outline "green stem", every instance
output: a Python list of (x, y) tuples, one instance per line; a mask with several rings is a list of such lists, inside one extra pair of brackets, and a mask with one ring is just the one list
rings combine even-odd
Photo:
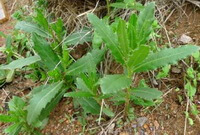
[(106, 14), (110, 15), (110, 1), (108, 0), (106, 0), (107, 6), (107, 11), (108, 13)]
[[(129, 107), (130, 103), (130, 99), (131, 95), (130, 97), (131, 93), (131, 87), (130, 87), (126, 89), (126, 98), (124, 112), (124, 116), (127, 117), (128, 117)], [(128, 78), (131, 78), (132, 76), (132, 72), (128, 67)]]
[(124, 112), (124, 116), (125, 118), (128, 117), (129, 108), (130, 102), (130, 91), (131, 91), (130, 87), (126, 89), (126, 98)]

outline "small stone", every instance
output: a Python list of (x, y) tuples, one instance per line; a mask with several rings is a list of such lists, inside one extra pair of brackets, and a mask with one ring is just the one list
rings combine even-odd
[(110, 127), (109, 125), (108, 132), (109, 134), (113, 134), (115, 126), (115, 123), (113, 123), (113, 125), (112, 123)]
[(158, 86), (158, 82), (154, 79), (153, 80), (153, 84), (156, 86)]
[(136, 132), (135, 135), (140, 135), (139, 132)]
[(160, 125), (159, 125), (158, 121), (154, 121), (154, 125), (158, 131)]
[(118, 135), (128, 135), (130, 134), (126, 132), (122, 132)]
[(146, 124), (145, 123), (143, 127), (147, 133), (150, 134), (151, 132), (149, 126)]
[(172, 67), (172, 73), (176, 73), (177, 74), (181, 73), (181, 69), (177, 67)]
[(146, 117), (141, 117), (136, 119), (137, 123), (138, 126), (141, 127), (147, 122), (148, 118)]
[(145, 135), (145, 131), (144, 130), (140, 130), (139, 133), (141, 135)]
[(133, 124), (132, 126), (133, 128), (137, 128), (137, 124)]
[(192, 38), (184, 34), (183, 34), (178, 41), (182, 44), (187, 44), (192, 42)]
[(168, 33), (171, 37), (172, 35), (173, 37), (174, 33), (173, 31), (169, 31)]
[(144, 124), (143, 128), (144, 126), (144, 129), (148, 129), (149, 128), (147, 124)]

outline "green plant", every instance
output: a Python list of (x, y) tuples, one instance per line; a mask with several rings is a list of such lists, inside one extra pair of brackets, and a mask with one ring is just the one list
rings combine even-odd
[(11, 125), (5, 129), (5, 133), (12, 135), (17, 135), (21, 133), (27, 135), (40, 135), (36, 128), (39, 126), (42, 126), (42, 123), (37, 123), (33, 126), (31, 126), (27, 123), (26, 119), (27, 115), (26, 104), (24, 100), (18, 97), (16, 97), (14, 96), (12, 100), (8, 101), (10, 102), (8, 103), (9, 107), (8, 115), (0, 115), (0, 120), (1, 122), (12, 123), (12, 125)]
[[(43, 79), (47, 82), (45, 84), (33, 89), (33, 91), (29, 94), (28, 98), (30, 99), (28, 102), (26, 113), (24, 120), (30, 128), (34, 128), (36, 123), (40, 122), (45, 121), (47, 117), (57, 104), (63, 96), (66, 91), (67, 90), (74, 87), (73, 82), (76, 76), (80, 74), (88, 73), (89, 74), (96, 71), (96, 66), (101, 60), (104, 53), (104, 50), (95, 49), (88, 53), (80, 59), (75, 62), (73, 60), (70, 56), (69, 51), (70, 46), (84, 43), (86, 41), (90, 41), (91, 37), (90, 30), (86, 29), (67, 35), (65, 29), (64, 29), (62, 20), (58, 19), (57, 21), (52, 23), (48, 21), (44, 15), (41, 10), (37, 10), (37, 14), (32, 18), (33, 20), (29, 22), (25, 21), (21, 21), (16, 24), (16, 29), (24, 31), (28, 33), (23, 34), (28, 38), (28, 42), (30, 46), (27, 49), (26, 53), (26, 58), (22, 56), (16, 59), (12, 59), (7, 65), (1, 65), (0, 68), (2, 70), (13, 70), (11, 71), (19, 70), (17, 71), (23, 70), (24, 67), (29, 67), (28, 69), (33, 71), (37, 70), (45, 74), (46, 78)], [(17, 115), (17, 119), (21, 118)], [(6, 53), (7, 48), (5, 48)], [(13, 51), (13, 49), (10, 50)]]
[[(186, 109), (185, 115), (188, 120), (190, 125), (193, 125), (194, 123), (193, 119), (190, 117), (190, 113), (191, 114), (197, 117), (198, 117), (199, 111), (197, 108), (197, 106), (194, 102), (193, 104), (194, 95), (195, 96), (197, 92), (197, 88), (198, 74), (198, 68), (196, 71), (193, 67), (189, 67), (187, 70), (185, 78), (185, 83), (184, 88), (186, 91), (186, 95), (188, 100), (187, 100), (189, 108), (190, 108), (190, 112), (189, 114), (189, 109)], [(196, 56), (197, 52), (194, 56), (196, 62), (198, 63), (199, 59), (198, 60)]]
[(134, 0), (120, 0), (122, 1), (118, 1), (114, 3), (111, 3), (110, 6), (115, 8), (126, 9), (134, 9), (139, 10), (139, 11), (143, 9), (143, 5), (142, 4), (137, 2)]
[[(3, 122), (12, 122), (17, 125), (16, 129), (9, 130), (10, 133), (18, 133), (20, 128), (22, 132), (33, 134), (40, 134), (34, 131), (35, 128), (41, 129), (45, 124), (50, 113), (59, 102), (62, 97), (70, 97), (74, 98), (74, 103), (78, 103), (84, 110), (84, 117), (88, 113), (99, 115), (99, 122), (101, 119), (101, 114), (103, 113), (113, 118), (114, 114), (104, 100), (105, 98), (117, 104), (125, 103), (125, 116), (129, 116), (129, 118), (135, 118), (134, 109), (130, 107), (130, 100), (136, 104), (144, 106), (150, 106), (155, 105), (154, 101), (160, 98), (163, 93), (156, 89), (147, 87), (143, 79), (138, 87), (132, 85), (133, 78), (136, 73), (145, 72), (175, 63), (193, 53), (198, 51), (200, 47), (188, 45), (177, 48), (168, 48), (157, 51), (152, 45), (151, 38), (154, 34), (154, 30), (157, 25), (154, 16), (155, 3), (150, 3), (145, 6), (138, 15), (133, 13), (127, 22), (121, 18), (117, 18), (110, 26), (108, 17), (102, 20), (92, 14), (88, 15), (89, 20), (94, 27), (94, 32), (93, 37), (90, 29), (86, 28), (68, 35), (61, 19), (58, 19), (54, 22), (50, 21), (49, 16), (45, 15), (43, 8), (47, 5), (44, 0), (40, 0), (37, 4), (42, 5), (42, 8), (35, 8), (34, 15), (27, 18), (22, 18), (16, 25), (17, 34), (14, 39), (19, 39), (19, 46), (13, 48), (12, 36), (7, 36), (7, 44), (5, 48), (2, 48), (8, 57), (7, 64), (0, 66), (0, 72), (3, 76), (0, 81), (7, 79), (8, 75), (6, 71), (19, 72), (25, 70), (33, 71), (29, 77), (42, 81), (42, 85), (33, 89), (27, 97), (28, 99), (27, 104), (22, 99), (15, 97), (11, 100), (9, 104), (16, 103), (16, 109), (14, 113), (10, 112), (11, 118), (17, 119), (17, 121), (5, 120), (9, 116), (0, 115)], [(123, 74), (108, 75), (103, 73), (98, 73), (98, 64), (101, 62), (106, 51), (109, 51), (117, 62), (122, 66), (124, 70)], [(70, 54), (70, 48), (79, 44), (92, 41), (92, 46), (88, 52), (76, 61)], [(122, 8), (136, 8), (130, 0), (124, 0), (121, 4)], [(168, 72), (169, 68), (163, 68), (163, 73), (165, 77)], [(108, 12), (110, 7), (109, 0), (107, 0), (108, 4)], [(82, 118), (83, 125), (85, 126), (85, 122)], [(110, 6), (116, 7), (116, 3)], [(106, 46), (101, 46), (103, 42)], [(0, 33), (1, 35), (5, 36), (4, 34)]]
[(161, 70), (156, 77), (158, 79), (160, 79), (168, 76), (171, 66), (169, 65), (165, 66), (162, 68), (162, 72)]
[(101, 20), (93, 14), (89, 14), (88, 17), (90, 22), (93, 26), (95, 31), (102, 39), (113, 56), (117, 62), (121, 64), (124, 68), (124, 74), (114, 75), (107, 75), (102, 78), (99, 82), (101, 90), (104, 95), (118, 93), (124, 90), (122, 97), (125, 103), (125, 115), (126, 117), (129, 109), (130, 101), (133, 97), (141, 98), (145, 100), (152, 101), (160, 97), (162, 93), (156, 89), (136, 87), (132, 86), (132, 78), (135, 73), (143, 72), (147, 72), (147, 71), (156, 69), (160, 67), (165, 66), (169, 64), (175, 64), (179, 60), (184, 58), (199, 50), (199, 47), (190, 45), (182, 46), (184, 47), (164, 49), (160, 51), (156, 52), (152, 52), (147, 44), (150, 39), (150, 35), (153, 31), (152, 25), (154, 21), (154, 9), (155, 3), (149, 3), (143, 9), (138, 16), (134, 14), (130, 17), (128, 22), (121, 19), (118, 22), (117, 30), (113, 30), (112, 27), (106, 24)]

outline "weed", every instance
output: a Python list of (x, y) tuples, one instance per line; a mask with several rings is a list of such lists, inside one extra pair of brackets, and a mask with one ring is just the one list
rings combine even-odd
[(38, 126), (42, 127), (42, 123), (41, 123), (37, 121), (34, 126), (34, 127), (29, 125), (26, 120), (27, 115), (26, 104), (23, 99), (22, 99), (18, 97), (13, 97), (13, 98), (9, 103), (9, 108), (8, 115), (0, 115), (0, 121), (8, 123), (13, 123), (9, 127), (5, 129), (5, 133), (16, 135), (20, 133), (22, 133), (28, 135), (37, 135), (41, 134), (35, 129), (39, 127)]
[[(13, 43), (12, 36), (7, 36), (7, 44), (5, 48), (1, 48), (8, 57), (6, 65), (0, 65), (1, 75), (0, 82), (6, 79), (10, 82), (15, 71), (20, 69), (24, 71), (24, 67), (33, 72), (29, 77), (45, 82), (41, 86), (34, 88), (28, 96), (28, 104), (19, 98), (15, 97), (9, 103), (10, 105), (15, 104), (16, 109), (12, 111), (12, 105), (10, 108), (9, 116), (1, 115), (0, 118), (1, 121), (14, 123), (14, 127), (9, 128), (5, 131), (8, 133), (19, 133), (20, 131), (32, 134), (39, 134), (34, 128), (42, 128), (46, 121), (50, 113), (55, 107), (63, 96), (74, 98), (74, 104), (78, 104), (84, 109), (84, 118), (88, 112), (99, 116), (100, 122), (102, 113), (110, 117), (115, 115), (103, 99), (107, 99), (117, 105), (125, 103), (124, 111), (125, 117), (129, 116), (129, 119), (135, 119), (134, 109), (130, 107), (130, 100), (136, 104), (144, 106), (150, 106), (155, 105), (154, 101), (161, 98), (162, 92), (154, 88), (149, 88), (143, 80), (138, 87), (132, 85), (133, 78), (136, 73), (147, 72), (164, 66), (163, 71), (158, 75), (158, 79), (167, 76), (170, 64), (174, 64), (179, 60), (183, 59), (199, 50), (199, 46), (187, 45), (177, 48), (169, 48), (157, 50), (151, 41), (152, 36), (157, 36), (153, 30), (158, 27), (154, 15), (155, 3), (150, 3), (143, 7), (134, 1), (126, 0), (112, 4), (108, 3), (108, 10), (110, 10), (110, 6), (118, 8), (140, 8), (140, 13), (131, 15), (128, 21), (118, 18), (109, 26), (109, 17), (105, 17), (103, 21), (93, 14), (88, 14), (88, 18), (94, 28), (94, 36), (92, 40), (92, 34), (90, 29), (86, 28), (68, 35), (61, 19), (58, 19), (54, 22), (50, 21), (49, 16), (46, 15), (44, 9), (46, 5), (45, 0), (41, 0), (36, 4), (43, 5), (41, 8), (35, 8), (34, 15), (24, 19), (15, 15), (20, 20), (15, 27), (17, 35), (13, 39), (20, 42), (16, 48), (12, 46)], [(111, 75), (103, 74), (99, 74), (97, 66), (101, 62), (106, 51), (109, 51), (117, 62), (122, 66), (124, 70), (123, 74), (117, 74)], [(76, 61), (70, 54), (70, 47), (87, 42), (93, 42), (90, 51), (85, 55)], [(196, 86), (196, 80), (191, 83), (189, 80), (185, 87), (188, 91), (188, 95), (192, 101), (195, 92), (192, 86)], [(188, 77), (193, 78), (197, 76), (193, 74), (193, 69), (187, 69)], [(79, 118), (84, 127), (86, 120)], [(105, 46), (101, 46), (104, 42)]]
[(101, 88), (102, 93), (106, 95), (107, 94), (123, 93), (121, 98), (125, 103), (125, 116), (127, 116), (130, 104), (130, 99), (135, 98), (134, 97), (146, 100), (151, 102), (155, 99), (159, 99), (162, 93), (156, 89), (148, 88), (142, 88), (140, 87), (136, 88), (131, 86), (132, 82), (132, 76), (136, 73), (140, 72), (144, 72), (156, 69), (162, 66), (165, 66), (169, 64), (173, 64), (191, 54), (198, 51), (200, 47), (188, 45), (182, 47), (165, 49), (154, 53), (149, 49), (151, 48), (147, 45), (150, 38), (150, 36), (153, 31), (152, 25), (155, 20), (154, 17), (154, 9), (155, 3), (149, 3), (143, 9), (138, 16), (134, 14), (130, 17), (128, 22), (127, 22), (119, 18), (117, 29), (113, 31), (112, 27), (106, 24), (96, 16), (92, 14), (88, 15), (89, 20), (93, 26), (95, 31), (102, 39), (113, 56), (117, 62), (121, 64), (124, 68), (124, 74), (116, 75), (107, 75), (101, 79), (100, 79), (99, 83)]

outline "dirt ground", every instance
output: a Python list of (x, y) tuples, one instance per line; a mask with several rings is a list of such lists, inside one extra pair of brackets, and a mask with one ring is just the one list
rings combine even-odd
[[(113, 110), (117, 112), (115, 118), (102, 120), (101, 125), (98, 125), (97, 122), (98, 116), (87, 116), (87, 125), (84, 129), (79, 120), (79, 114), (80, 108), (75, 109), (71, 99), (67, 98), (63, 98), (62, 100), (51, 114), (49, 120), (49, 122), (45, 129), (41, 132), (47, 135), (66, 135), (91, 134), (95, 134), (104, 135), (105, 133), (117, 135), (183, 135), (184, 131), (185, 124), (185, 120), (186, 100), (183, 88), (184, 86), (184, 72), (176, 73), (171, 72), (169, 77), (161, 80), (153, 80), (157, 83), (149, 83), (151, 87), (155, 87), (164, 92), (163, 101), (155, 107), (145, 108), (140, 107), (133, 105), (135, 109), (135, 114), (137, 118), (130, 122), (124, 122), (120, 120), (122, 113), (120, 113), (120, 107), (117, 109), (113, 108)], [(172, 46), (176, 46), (180, 45), (178, 40), (182, 34), (186, 34), (192, 38), (194, 44), (200, 45), (200, 9), (192, 5), (187, 3), (182, 9), (178, 9), (173, 12), (168, 20), (165, 25), (171, 42)], [(30, 91), (34, 86), (39, 85), (29, 80), (25, 80), (21, 77), (23, 76), (19, 77), (11, 83), (7, 84), (0, 88), (0, 108), (2, 108), (1, 112), (5, 112), (6, 106), (5, 102), (7, 102), (12, 95), (17, 95), (22, 96), (26, 93)], [(200, 121), (193, 117), (195, 123), (192, 127), (187, 123), (187, 135), (200, 135)], [(0, 31), (8, 33), (12, 30), (14, 23), (11, 19), (10, 21), (0, 25)], [(150, 75), (144, 74), (139, 74), (136, 79), (138, 80), (144, 79), (148, 82), (152, 81), (153, 76), (150, 72)], [(198, 84), (198, 88), (197, 93), (195, 98), (195, 102), (200, 110), (200, 84)], [(3, 134), (3, 128), (8, 125), (3, 124), (5, 123), (0, 123), (0, 135)], [(163, 32), (163, 40), (167, 43), (166, 37), (166, 33)], [(0, 45), (3, 45), (6, 41), (0, 38)], [(183, 65), (184, 64), (180, 63), (180, 67), (181, 71), (185, 70)], [(178, 101), (178, 96), (181, 96), (183, 98), (182, 102)], [(8, 9), (12, 6), (7, 3)], [(177, 88), (181, 89), (178, 91), (174, 90)], [(137, 126), (139, 122), (142, 126)]]

